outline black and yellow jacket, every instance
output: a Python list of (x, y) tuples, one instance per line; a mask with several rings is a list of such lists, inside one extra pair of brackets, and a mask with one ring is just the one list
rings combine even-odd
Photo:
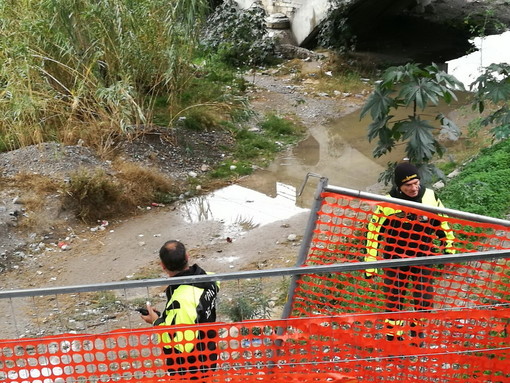
[[(168, 286), (166, 290), (167, 301), (165, 309), (161, 316), (152, 324), (157, 325), (171, 326), (185, 324), (196, 324), (214, 322), (216, 321), (216, 306), (217, 296), (219, 289), (218, 283), (214, 282), (202, 282), (200, 283), (173, 285)], [(170, 344), (175, 344), (174, 347), (181, 352), (190, 352), (194, 346), (194, 342), (197, 337), (197, 332), (192, 330), (187, 330), (183, 331), (175, 331), (171, 333), (164, 333), (161, 340), (165, 343)], [(192, 267), (174, 276), (176, 277), (208, 274), (195, 263)]]
[[(410, 214), (389, 206), (377, 206), (368, 227), (366, 248), (367, 254), (364, 260), (369, 262), (384, 259), (389, 259), (426, 256), (434, 254), (439, 251), (454, 253), (453, 246), (454, 234), (445, 220), (431, 219), (426, 215)], [(390, 197), (412, 200), (431, 206), (444, 208), (443, 204), (431, 189), (422, 188), (415, 199), (407, 198), (395, 188), (389, 193)], [(438, 239), (442, 242), (442, 249), (438, 249), (433, 240)], [(366, 269), (367, 276), (373, 275), (377, 270), (374, 269)]]

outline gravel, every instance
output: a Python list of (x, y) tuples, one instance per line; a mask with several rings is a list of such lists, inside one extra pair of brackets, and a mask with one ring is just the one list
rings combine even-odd
[[(25, 175), (36, 175), (62, 183), (67, 182), (73, 172), (83, 169), (104, 171), (114, 178), (116, 173), (111, 161), (103, 159), (90, 148), (78, 145), (67, 146), (56, 143), (43, 143), (6, 152), (0, 154), (0, 272), (11, 266), (16, 254), (30, 244), (41, 242), (57, 242), (60, 236), (65, 236), (69, 227), (84, 225), (76, 219), (72, 212), (65, 210), (62, 204), (62, 191), (36, 196), (45, 202), (39, 211), (28, 211), (25, 203), (27, 199), (34, 198), (33, 193), (23, 182)], [(136, 137), (118, 144), (114, 153), (117, 159), (133, 162), (141, 166), (157, 170), (175, 180), (184, 182), (190, 173), (202, 174), (226, 158), (225, 150), (235, 142), (227, 131), (208, 131), (202, 132), (174, 130), (170, 132), (163, 128), (142, 129)], [(32, 219), (32, 225), (24, 225), (27, 218)]]

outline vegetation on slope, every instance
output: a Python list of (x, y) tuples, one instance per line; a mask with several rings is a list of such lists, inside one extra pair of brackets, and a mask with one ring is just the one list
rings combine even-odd
[(499, 218), (506, 218), (510, 210), (510, 140), (507, 139), (481, 151), (480, 155), (461, 168), (461, 173), (451, 180), (440, 192), (441, 198), (447, 207), (467, 212)]

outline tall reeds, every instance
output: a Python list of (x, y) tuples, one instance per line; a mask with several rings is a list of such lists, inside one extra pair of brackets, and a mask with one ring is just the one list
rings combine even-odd
[(84, 140), (87, 145), (106, 150), (110, 149), (118, 136), (130, 133), (132, 127), (150, 123), (156, 98), (165, 98), (168, 114), (177, 113), (176, 96), (188, 86), (195, 70), (191, 64), (199, 29), (207, 8), (205, 0), (39, 0), (9, 1), (0, 1), (0, 147), (1, 151), (50, 140), (71, 144)]

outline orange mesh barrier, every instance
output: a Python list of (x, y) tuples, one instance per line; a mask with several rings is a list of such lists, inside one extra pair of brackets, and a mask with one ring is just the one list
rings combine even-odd
[[(458, 253), (510, 249), (510, 228), (444, 216), (387, 202), (377, 202), (331, 193), (323, 193), (323, 202), (317, 218), (313, 238), (305, 265), (321, 265), (350, 262), (363, 262), (367, 256), (367, 242), (377, 255), (377, 260), (415, 256), (432, 256), (448, 251)], [(508, 259), (500, 259), (453, 264), (431, 265), (394, 269), (379, 270), (375, 277), (367, 279), (364, 271), (338, 274), (306, 275), (299, 279), (293, 302), (292, 316), (335, 315), (349, 312), (410, 311), (445, 308), (466, 308), (481, 305), (509, 304), (510, 295), (510, 268)], [(392, 215), (393, 227), (374, 237), (382, 227), (373, 224), (380, 218), (373, 213), (378, 205), (399, 213)], [(412, 232), (411, 237), (403, 240), (395, 239)], [(397, 253), (399, 247), (403, 249), (403, 254)], [(436, 237), (439, 230), (439, 236), (448, 235), (443, 238)]]
[[(412, 362), (390, 358), (380, 359), (381, 365), (373, 371), (377, 376), (363, 375), (363, 381), (410, 381), (420, 376), (422, 381), (461, 381), (510, 382), (510, 364), (507, 360), (509, 341), (510, 261), (505, 258), (446, 264), (434, 264), (433, 256), (445, 253), (455, 254), (510, 249), (510, 227), (445, 216), (388, 202), (369, 200), (324, 191), (321, 206), (318, 212), (312, 239), (304, 265), (324, 265), (351, 262), (364, 262), (368, 270), (323, 274), (306, 274), (297, 279), (291, 307), (291, 317), (306, 317), (351, 314), (359, 321), (359, 313), (381, 313), (381, 319), (375, 322), (365, 319), (357, 324), (351, 335), (358, 339), (362, 349), (351, 354), (353, 358), (359, 358), (361, 353), (376, 349), (387, 355), (439, 354), (415, 365), (416, 376), (408, 369), (394, 370), (383, 379), (379, 375), (388, 371), (388, 365), (398, 366)], [(431, 263), (424, 266), (410, 266), (371, 270), (369, 260), (389, 260), (429, 256)], [(403, 373), (402, 379), (394, 379), (389, 376), (397, 372)], [(499, 349), (494, 353), (483, 350)], [(432, 380), (441, 375), (443, 380)], [(455, 352), (467, 353), (461, 356)]]
[[(483, 310), (429, 312), (421, 314), (422, 323), (427, 332), (427, 339), (416, 338), (424, 344), (404, 340), (400, 342), (386, 342), (384, 335), (384, 315), (378, 314), (347, 315), (334, 317), (296, 318), (284, 320), (248, 322), (227, 324), (221, 323), (191, 327), (172, 328), (172, 331), (196, 331), (217, 336), (192, 342), (196, 345), (202, 341), (215, 343), (216, 351), (195, 350), (185, 355), (173, 356), (183, 358), (179, 363), (181, 374), (168, 373), (169, 369), (175, 371), (176, 358), (170, 364), (162, 348), (166, 345), (174, 347), (177, 343), (167, 344), (160, 342), (168, 328), (160, 327), (132, 330), (124, 330), (95, 335), (68, 334), (43, 338), (0, 341), (0, 380), (11, 383), (132, 382), (192, 381), (215, 382), (340, 382), (347, 383), (393, 381), (454, 382), (510, 382), (510, 367), (506, 360), (509, 351), (507, 333), (510, 310), (500, 308), (489, 313)], [(199, 372), (201, 367), (209, 367), (208, 372)]]

